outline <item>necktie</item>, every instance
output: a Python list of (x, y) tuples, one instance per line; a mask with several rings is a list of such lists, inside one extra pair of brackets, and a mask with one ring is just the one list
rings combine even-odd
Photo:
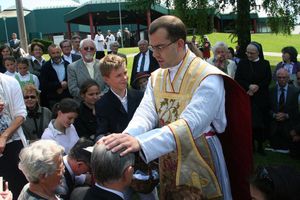
[(145, 59), (145, 53), (142, 53), (142, 59), (140, 68), (140, 72), (143, 72), (144, 71)]
[(283, 112), (284, 111), (285, 103), (285, 92), (284, 94), (285, 89), (281, 87), (280, 89), (281, 93), (279, 99), (279, 112)]

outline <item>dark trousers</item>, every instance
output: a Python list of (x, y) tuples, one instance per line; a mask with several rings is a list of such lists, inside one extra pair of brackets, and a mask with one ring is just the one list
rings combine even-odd
[(99, 60), (101, 59), (105, 56), (105, 52), (103, 51), (96, 51), (96, 59), (100, 59)]
[(21, 140), (17, 140), (7, 144), (4, 150), (3, 155), (0, 159), (0, 176), (2, 176), (5, 181), (8, 181), (9, 185), (9, 189), (12, 191), (14, 199), (17, 199), (23, 187), (27, 182), (26, 178), (25, 177), (18, 167), (19, 159), (19, 153), (23, 147), (22, 141)]

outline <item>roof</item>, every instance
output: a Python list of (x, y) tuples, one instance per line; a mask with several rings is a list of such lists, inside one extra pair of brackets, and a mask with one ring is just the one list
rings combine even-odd
[[(16, 9), (11, 9), (9, 10), (7, 9), (2, 12), (0, 12), (0, 18), (12, 18), (17, 16)], [(29, 14), (30, 12), (29, 10), (25, 9), (23, 10), (24, 16), (25, 16)]]
[[(22, 0), (23, 4), (23, 7), (29, 9), (29, 10), (42, 9), (54, 8), (71, 7), (77, 7), (81, 5), (80, 3), (76, 2), (76, 0)], [(11, 6), (3, 10), (9, 10), (15, 8), (15, 1), (11, 1), (14, 3)]]
[[(119, 5), (121, 9), (122, 23), (125, 24), (140, 24), (147, 25), (146, 16), (145, 18), (145, 13), (139, 13), (135, 11), (130, 10), (129, 6), (130, 4), (125, 0), (119, 0), (121, 1), (113, 0), (92, 0), (80, 6), (69, 12), (64, 15), (64, 21), (69, 23), (82, 24), (89, 25), (89, 13), (91, 13), (95, 26), (102, 25), (108, 25), (119, 24)], [(151, 17), (154, 19), (168, 13), (167, 9), (160, 5), (154, 5), (151, 9)]]

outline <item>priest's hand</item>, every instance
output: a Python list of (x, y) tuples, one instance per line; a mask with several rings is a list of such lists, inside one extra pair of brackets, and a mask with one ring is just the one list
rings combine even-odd
[(138, 140), (134, 137), (128, 134), (124, 133), (120, 134), (121, 133), (115, 133), (101, 138), (97, 143), (103, 143), (106, 145), (107, 149), (112, 150), (112, 152), (116, 152), (121, 151), (120, 156), (123, 156), (127, 154), (132, 152), (136, 152), (140, 150), (141, 148), (141, 147)]

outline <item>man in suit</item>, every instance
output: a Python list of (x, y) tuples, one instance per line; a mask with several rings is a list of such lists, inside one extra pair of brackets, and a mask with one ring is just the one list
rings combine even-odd
[(139, 48), (140, 52), (135, 56), (134, 57), (133, 65), (132, 70), (130, 84), (132, 88), (137, 89), (136, 84), (135, 86), (134, 81), (136, 78), (136, 74), (140, 72), (144, 72), (150, 74), (154, 71), (159, 68), (159, 65), (155, 58), (153, 57), (153, 53), (152, 51), (148, 49), (148, 41), (146, 40), (140, 40), (138, 43)]
[(45, 63), (41, 69), (40, 80), (41, 80), (40, 84), (41, 94), (41, 101), (42, 105), (51, 109), (54, 104), (58, 102), (62, 99), (67, 97), (71, 97), (68, 89), (67, 70), (68, 62), (63, 60), (61, 56), (61, 50), (59, 46), (53, 44), (48, 47), (48, 52), (50, 56), (50, 60)]
[(94, 147), (91, 158), (91, 163), (92, 173), (95, 179), (95, 185), (90, 188), (86, 187), (80, 188), (75, 189), (71, 195), (71, 199), (74, 200), (123, 200), (124, 198), (123, 191), (131, 184), (134, 168), (134, 153), (127, 154), (126, 156), (119, 156), (119, 153), (110, 151), (112, 150), (106, 150), (106, 146), (102, 143), (98, 143)]
[(74, 54), (82, 56), (81, 55), (80, 51), (80, 47), (81, 37), (78, 35), (73, 35), (71, 39), (72, 43), (72, 48), (71, 53)]
[(109, 91), (96, 103), (97, 129), (97, 135), (105, 135), (111, 133), (118, 133), (123, 131), (127, 126), (140, 102), (143, 96), (143, 93), (139, 91), (131, 89), (127, 89), (127, 83), (128, 79), (126, 66), (124, 61), (121, 57), (111, 54), (103, 58), (100, 65), (100, 70), (105, 82), (109, 85)]
[(72, 48), (72, 44), (71, 40), (67, 39), (64, 39), (64, 40), (59, 43), (61, 44), (59, 44), (63, 54), (62, 57), (63, 60), (69, 62), (70, 64), (80, 59), (81, 57), (80, 55), (72, 54), (71, 52)]
[(127, 66), (127, 59), (126, 55), (118, 52), (118, 49), (120, 45), (119, 44), (116, 40), (115, 42), (111, 43), (110, 47), (111, 49), (111, 54), (114, 54), (119, 56), (125, 59), (126, 63)]
[(90, 172), (90, 165), (91, 153), (83, 149), (94, 145), (93, 141), (86, 139), (82, 138), (77, 141), (77, 142), (71, 149), (68, 155), (67, 155), (63, 157), (63, 161), (65, 168), (64, 176), (63, 177), (61, 183), (56, 189), (56, 194), (59, 194), (62, 198), (66, 200), (69, 199), (71, 193), (75, 187), (75, 186), (80, 185), (87, 184), (91, 184), (91, 176), (86, 173)]
[(271, 134), (270, 139), (271, 143), (271, 147), (275, 150), (282, 153), (288, 153), (288, 147), (291, 141), (290, 140), (289, 133), (291, 130), (297, 123), (299, 119), (298, 100), (299, 90), (292, 85), (288, 85), (289, 78), (289, 74), (287, 70), (282, 68), (276, 72), (277, 80), (277, 85), (271, 89), (270, 94), (270, 98), (271, 112), (270, 110), (271, 118)]
[(74, 98), (76, 100), (79, 102), (81, 101), (80, 90), (81, 85), (88, 79), (93, 79), (98, 83), (100, 87), (100, 91), (104, 92), (108, 91), (107, 90), (99, 69), (99, 60), (95, 59), (94, 58), (94, 57), (96, 50), (95, 44), (93, 40), (86, 38), (80, 42), (80, 50), (82, 57), (82, 58), (73, 63), (71, 63), (68, 67), (68, 84), (69, 90), (71, 94)]
[(13, 51), (13, 55), (15, 58), (19, 58), (20, 56), (20, 41), (21, 40), (17, 39), (17, 35), (16, 33), (12, 33), (12, 38), (9, 42), (9, 44)]

